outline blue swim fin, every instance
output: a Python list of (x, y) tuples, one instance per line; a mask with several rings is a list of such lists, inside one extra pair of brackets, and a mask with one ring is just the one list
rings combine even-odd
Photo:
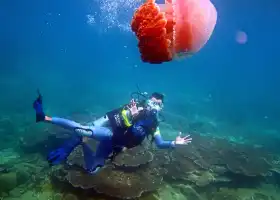
[(45, 119), (45, 114), (43, 110), (42, 101), (42, 96), (40, 92), (39, 91), (38, 89), (37, 93), (38, 91), (38, 96), (36, 100), (33, 103), (33, 108), (35, 109), (36, 113), (36, 122), (44, 121)]
[(76, 147), (82, 143), (82, 136), (78, 136), (76, 135), (66, 141), (61, 147), (49, 153), (47, 157), (47, 160), (51, 166), (53, 165), (57, 165), (61, 163), (67, 159), (67, 158), (74, 149)]
[(95, 154), (88, 145), (89, 144), (83, 143), (82, 144), (83, 152), (84, 156), (85, 168), (86, 172), (87, 170), (90, 174), (93, 169), (94, 162), (95, 156)]
[(96, 174), (99, 170), (99, 169), (103, 167), (105, 162), (105, 158), (102, 157), (98, 158), (88, 145), (89, 144), (84, 143), (82, 144), (84, 156), (85, 168), (86, 171), (91, 174)]

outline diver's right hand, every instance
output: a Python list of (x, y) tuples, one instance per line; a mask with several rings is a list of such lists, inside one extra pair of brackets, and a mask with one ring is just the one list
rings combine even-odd
[(127, 106), (130, 111), (130, 113), (132, 116), (133, 117), (138, 115), (140, 113), (138, 112), (144, 109), (141, 107), (137, 107), (137, 105), (134, 99), (133, 99), (129, 102), (131, 103)]

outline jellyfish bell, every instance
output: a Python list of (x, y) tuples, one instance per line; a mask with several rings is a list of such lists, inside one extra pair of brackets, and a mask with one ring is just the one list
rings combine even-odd
[(134, 14), (131, 24), (132, 31), (135, 33), (138, 39), (138, 45), (142, 60), (145, 62), (154, 63), (159, 63), (171, 61), (175, 58), (189, 57), (199, 51), (207, 42), (212, 34), (213, 31), (216, 24), (217, 16), (216, 10), (210, 0), (167, 0), (162, 4), (156, 4), (154, 0), (148, 0), (138, 8)]

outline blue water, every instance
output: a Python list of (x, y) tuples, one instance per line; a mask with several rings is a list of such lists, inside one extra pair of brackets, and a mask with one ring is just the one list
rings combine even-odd
[[(230, 121), (232, 117), (248, 121), (259, 126), (267, 126), (271, 129), (279, 129), (278, 122), (280, 118), (279, 71), (277, 67), (279, 63), (277, 49), (280, 43), (279, 34), (279, 5), (269, 1), (213, 1), (218, 13), (218, 21), (212, 37), (204, 48), (196, 55), (183, 61), (154, 65), (146, 64), (141, 62), (137, 47), (137, 41), (128, 26), (134, 10), (141, 3), (129, 1), (123, 6), (122, 1), (56, 1), (2, 1), (0, 5), (1, 29), (0, 36), (1, 52), (0, 56), (1, 68), (1, 110), (4, 115), (14, 112), (26, 113), (26, 117), (31, 117), (30, 103), (34, 97), (36, 88), (40, 88), (45, 96), (48, 106), (55, 113), (66, 112), (70, 109), (83, 109), (91, 105), (99, 105), (106, 108), (111, 108), (128, 101), (130, 92), (136, 89), (135, 84), (139, 85), (143, 91), (159, 91), (166, 94), (166, 110), (175, 112), (181, 115), (188, 111), (187, 98), (191, 98), (195, 101), (211, 97), (207, 105), (203, 110), (212, 117)], [(248, 36), (248, 42), (244, 45), (238, 44), (235, 40), (235, 35), (238, 30), (246, 32)], [(93, 16), (95, 20), (93, 24), (87, 23), (87, 15)]]

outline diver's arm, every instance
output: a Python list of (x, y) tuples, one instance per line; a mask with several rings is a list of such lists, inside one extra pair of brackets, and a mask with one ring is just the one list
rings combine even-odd
[(163, 139), (160, 133), (160, 131), (158, 127), (156, 131), (154, 134), (154, 139), (155, 143), (157, 146), (157, 147), (162, 149), (173, 148), (175, 147), (175, 141), (167, 141)]

